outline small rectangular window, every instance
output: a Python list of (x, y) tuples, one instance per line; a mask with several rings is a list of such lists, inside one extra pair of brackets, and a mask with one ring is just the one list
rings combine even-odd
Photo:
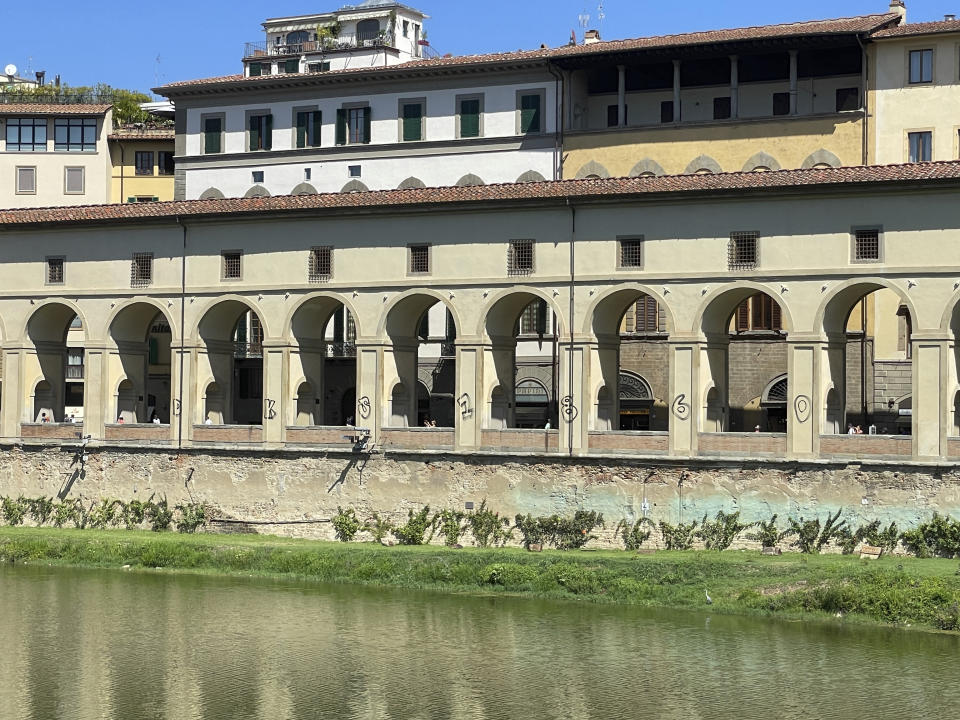
[(542, 119), (541, 115), (542, 97), (542, 93), (526, 93), (520, 95), (519, 102), (519, 134), (530, 134), (542, 132)]
[(299, 60), (295, 58), (291, 59), (288, 59), (278, 64), (278, 70), (283, 73), (288, 74), (298, 74), (300, 71), (300, 67)]
[(316, 246), (311, 249), (309, 257), (309, 267), (308, 269), (309, 281), (313, 283), (320, 283), (329, 281), (332, 275), (332, 258), (333, 246)]
[(64, 284), (64, 258), (60, 257), (55, 258), (47, 258), (47, 263), (46, 284)]
[(619, 240), (619, 268), (643, 268), (643, 237), (638, 238), (622, 239)]
[(235, 279), (241, 279), (241, 268), (242, 253), (238, 251), (230, 251), (222, 253), (222, 279), (228, 280)]
[(859, 88), (853, 87), (851, 88), (840, 88), (836, 90), (836, 112), (854, 111), (860, 109), (860, 97)]
[(248, 149), (251, 151), (268, 151), (272, 149), (273, 119), (271, 114), (255, 114), (249, 116)]
[(607, 105), (607, 128), (619, 126), (619, 107), (617, 104)]
[(139, 176), (143, 175), (150, 176), (154, 175), (154, 153), (151, 151), (135, 151), (135, 174)]
[(713, 99), (713, 119), (729, 119), (731, 116), (731, 99), (728, 95), (723, 97), (718, 97)]
[(660, 104), (660, 123), (670, 123), (674, 122), (674, 102), (672, 101), (662, 101)]
[(16, 194), (36, 194), (36, 167), (16, 167)]
[(459, 138), (469, 138), (480, 137), (481, 133), (481, 99), (477, 97), (459, 99), (458, 104)]
[(758, 244), (759, 234), (755, 232), (733, 232), (730, 236), (728, 247), (728, 269), (735, 270), (753, 269), (757, 267), (758, 261)]
[(132, 258), (131, 269), (131, 287), (145, 287), (150, 285), (152, 281), (152, 271), (153, 253), (134, 253)]
[(214, 154), (222, 152), (222, 141), (223, 119), (219, 117), (209, 117), (204, 119), (203, 124), (204, 132), (204, 154)]
[(772, 94), (772, 114), (775, 116), (782, 116), (790, 114), (790, 92), (777, 92)]
[(158, 175), (173, 175), (175, 166), (174, 161), (175, 154), (173, 152), (165, 151), (158, 151), (157, 156)]
[(85, 193), (85, 167), (65, 167), (64, 186), (65, 194), (80, 195)]
[(257, 171), (252, 171), (252, 182), (256, 184), (262, 184), (264, 181), (265, 173), (261, 169)]
[(409, 273), (414, 274), (424, 274), (430, 272), (430, 246), (425, 244), (420, 245), (409, 245)]
[(418, 141), (423, 140), (423, 131), (424, 103), (420, 101), (415, 102), (406, 102), (401, 104), (401, 141), (405, 142)]
[(933, 49), (910, 50), (909, 57), (909, 84), (932, 83), (932, 77)]
[(908, 133), (909, 155), (909, 162), (913, 163), (920, 162), (930, 162), (932, 158), (932, 133), (927, 130), (922, 132), (914, 132)]
[(882, 236), (880, 228), (855, 228), (852, 232), (852, 262), (878, 262), (882, 261)]
[(308, 72), (313, 73), (328, 72), (330, 69), (330, 62), (320, 62), (318, 63), (309, 63), (307, 67), (308, 67)]
[(522, 275), (528, 275), (533, 273), (535, 268), (534, 257), (534, 240), (524, 239), (526, 240), (511, 240), (508, 252), (508, 274), (513, 276)]
[(352, 165), (348, 167), (348, 173), (349, 177), (354, 178), (358, 178), (362, 176), (362, 166), (358, 165)]

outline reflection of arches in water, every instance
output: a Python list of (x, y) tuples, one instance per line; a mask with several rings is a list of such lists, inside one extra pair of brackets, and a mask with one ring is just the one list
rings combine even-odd
[(619, 388), (618, 395), (620, 410), (620, 429), (631, 431), (646, 431), (651, 429), (653, 394), (648, 382), (640, 375), (627, 371), (620, 371), (618, 379)]
[(515, 389), (516, 403), (516, 428), (544, 428), (549, 418), (549, 396), (546, 388), (540, 381), (530, 378), (518, 382)]
[(788, 377), (785, 373), (769, 381), (761, 396), (760, 406), (765, 412), (766, 427), (761, 426), (762, 430), (769, 432), (786, 432), (787, 426), (787, 403), (789, 395), (788, 388)]

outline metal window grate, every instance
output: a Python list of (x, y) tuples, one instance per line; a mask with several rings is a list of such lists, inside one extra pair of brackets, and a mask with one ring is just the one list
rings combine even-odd
[(241, 253), (237, 252), (225, 252), (223, 255), (223, 279), (241, 279)]
[(728, 269), (734, 270), (755, 269), (758, 264), (758, 242), (759, 234), (755, 232), (735, 232), (730, 235), (728, 247)]
[(626, 239), (620, 240), (620, 251), (619, 266), (622, 268), (640, 268), (643, 264), (642, 246), (643, 242), (641, 237), (636, 239)]
[(332, 275), (332, 246), (316, 246), (311, 249), (309, 257), (309, 263), (308, 272), (309, 282), (316, 283), (320, 283), (329, 281)]
[(878, 229), (864, 229), (855, 231), (854, 241), (854, 258), (858, 261), (873, 261), (880, 260), (880, 234)]
[(131, 269), (131, 287), (144, 287), (149, 285), (152, 281), (152, 269), (153, 253), (134, 253), (132, 258)]
[(508, 253), (508, 275), (528, 275), (534, 273), (534, 244), (533, 240), (511, 240)]
[(61, 258), (49, 258), (47, 261), (47, 284), (62, 284), (64, 281), (64, 260)]
[(429, 245), (411, 245), (409, 248), (409, 273), (430, 273), (430, 260)]

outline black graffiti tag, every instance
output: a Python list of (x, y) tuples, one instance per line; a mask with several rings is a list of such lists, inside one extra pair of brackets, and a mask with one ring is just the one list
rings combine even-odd
[(805, 395), (798, 395), (795, 399), (794, 404), (795, 416), (799, 423), (805, 423), (810, 419), (811, 409), (811, 399)]
[(685, 394), (679, 394), (674, 400), (671, 407), (673, 413), (679, 420), (686, 420), (688, 417), (690, 408), (686, 401), (686, 397)]
[(562, 413), (566, 422), (571, 423), (577, 418), (579, 411), (574, 402), (573, 396), (568, 396), (561, 398), (561, 403)]
[(264, 413), (264, 417), (270, 420), (274, 419), (277, 415), (276, 408), (275, 410), (276, 401), (271, 399), (264, 399), (264, 406), (265, 408)]
[(358, 412), (361, 418), (365, 419), (369, 418), (371, 411), (371, 402), (368, 396), (362, 396), (358, 401)]

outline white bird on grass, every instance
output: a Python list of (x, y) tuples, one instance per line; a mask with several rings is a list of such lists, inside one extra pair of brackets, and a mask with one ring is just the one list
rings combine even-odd
[(705, 588), (705, 591), (706, 601), (708, 605), (712, 605), (713, 601), (707, 590)]

